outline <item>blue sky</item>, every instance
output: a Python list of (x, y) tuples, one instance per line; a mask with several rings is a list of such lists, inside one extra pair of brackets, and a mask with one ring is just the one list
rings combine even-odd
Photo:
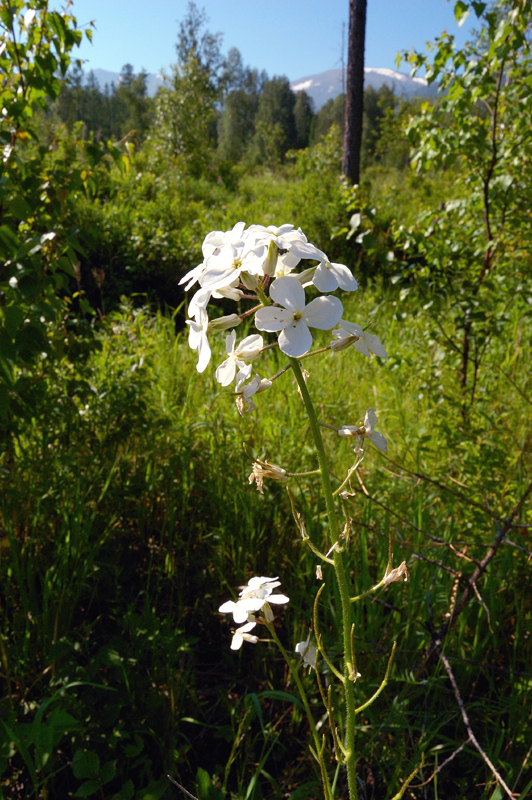
[[(270, 76), (282, 74), (293, 80), (341, 66), (342, 28), (348, 21), (348, 0), (197, 0), (197, 5), (207, 12), (209, 30), (222, 33), (224, 53), (233, 45), (239, 49), (247, 65), (266, 70)], [(137, 72), (144, 67), (149, 73), (157, 73), (175, 60), (174, 47), (179, 20), (186, 14), (189, 0), (74, 0), (72, 10), (80, 25), (96, 21), (92, 45), (85, 43), (76, 54), (87, 61), (84, 70), (100, 68), (118, 72), (125, 63), (131, 63)], [(445, 30), (456, 35), (458, 44), (465, 42), (470, 27), (469, 20), (459, 29), (454, 20), (454, 3), (446, 0), (368, 0), (368, 11), (366, 41), (366, 67), (395, 68), (394, 59), (399, 50), (414, 48), (424, 51), (426, 42)]]

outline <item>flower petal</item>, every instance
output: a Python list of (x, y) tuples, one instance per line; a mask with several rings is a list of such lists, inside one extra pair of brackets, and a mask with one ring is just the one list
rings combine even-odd
[(215, 375), (216, 375), (216, 380), (224, 387), (228, 386), (231, 384), (235, 377), (237, 365), (234, 358), (227, 358), (222, 364), (217, 367)]
[(334, 276), (340, 288), (346, 291), (356, 291), (358, 288), (358, 282), (347, 267), (344, 264), (332, 263), (330, 266), (330, 271)]
[(312, 336), (307, 325), (302, 319), (297, 322), (293, 322), (285, 327), (280, 333), (278, 341), (280, 350), (287, 355), (294, 358), (298, 358), (307, 353), (312, 345)]
[(367, 432), (366, 437), (369, 438), (376, 447), (383, 452), (387, 452), (388, 447), (387, 445), (387, 441), (383, 435), (376, 431), (372, 431), (368, 433)]
[(305, 305), (305, 293), (301, 284), (297, 278), (293, 276), (284, 276), (273, 281), (270, 288), (270, 298), (286, 308), (295, 311), (304, 309)]
[(304, 317), (305, 322), (311, 327), (326, 330), (332, 329), (340, 320), (343, 310), (342, 302), (337, 297), (331, 296), (325, 297), (320, 297), (315, 299), (305, 308)]
[(255, 317), (255, 324), (258, 329), (269, 332), (275, 332), (282, 331), (290, 322), (293, 318), (293, 311), (275, 307), (268, 306), (257, 310)]
[(320, 292), (326, 293), (335, 291), (338, 287), (338, 282), (334, 274), (327, 268), (326, 263), (322, 262), (318, 266), (315, 271), (312, 282)]
[(196, 368), (198, 373), (202, 373), (206, 368), (210, 362), (211, 354), (211, 349), (209, 344), (208, 339), (206, 334), (202, 334), (197, 348), (198, 350), (198, 362)]

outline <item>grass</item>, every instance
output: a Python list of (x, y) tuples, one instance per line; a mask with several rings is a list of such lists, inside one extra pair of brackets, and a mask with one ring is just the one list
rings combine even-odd
[[(298, 537), (283, 486), (269, 482), (263, 498), (246, 481), (251, 467), (243, 447), (294, 472), (315, 468), (316, 459), (290, 372), (257, 399), (258, 412), (239, 418), (230, 391), (219, 389), (211, 367), (200, 377), (183, 334), (176, 336), (172, 319), (125, 305), (108, 319), (100, 335), (102, 348), (73, 374), (59, 374), (50, 386), (46, 417), (36, 418), (2, 458), (1, 652), (6, 689), (0, 701), (0, 785), (5, 797), (65, 797), (90, 780), (101, 797), (169, 797), (167, 771), (201, 798), (224, 796), (239, 798), (314, 797), (314, 769), (306, 754), (307, 727), (298, 705), (280, 692), (292, 693), (282, 664), (268, 645), (245, 646), (239, 656), (229, 652), (229, 625), (215, 611), (250, 574), (277, 574), (292, 602), (279, 616), (279, 634), (289, 650), (306, 635), (316, 590), (315, 559)], [(357, 605), (358, 698), (362, 703), (380, 684), (393, 639), (399, 643), (391, 680), (378, 702), (360, 715), (357, 736), (361, 798), (389, 798), (425, 755), (425, 765), (413, 783), (421, 784), (468, 739), (448, 676), (436, 655), (426, 664), (422, 657), (524, 489), (530, 474), (531, 378), (526, 366), (532, 331), (521, 307), (513, 308), (506, 336), (494, 341), (481, 373), (477, 402), (467, 420), (460, 415), (456, 363), (434, 336), (433, 327), (410, 295), (402, 301), (391, 291), (371, 287), (353, 297), (344, 316), (374, 329), (391, 354), (384, 363), (347, 351), (306, 362), (310, 389), (324, 421), (338, 426), (362, 422), (366, 408), (376, 406), (380, 429), (389, 441), (388, 458), (369, 450), (346, 505), (352, 521), (353, 587), (357, 594), (383, 576), (390, 535), (394, 542), (394, 564), (406, 559), (411, 578)], [(456, 677), (473, 731), (507, 782), (524, 798), (530, 775), (525, 761), (531, 735), (530, 598), (523, 592), (529, 569), (528, 529), (516, 527), (501, 546), (442, 644)], [(412, 789), (412, 796), (446, 798), (499, 797), (488, 767), (469, 743), (427, 788)], [(319, 485), (311, 479), (309, 485), (294, 480), (292, 495), (317, 543), (324, 537)], [(339, 655), (335, 622), (336, 590), (328, 575), (319, 611), (324, 640), (332, 657)], [(330, 433), (325, 442), (338, 477), (353, 463), (349, 443)], [(273, 350), (260, 363), (261, 376), (274, 374), (282, 362)], [(306, 680), (318, 720), (323, 715), (311, 675)], [(71, 766), (94, 753), (92, 772)], [(518, 523), (532, 523), (529, 503), (519, 512)], [(222, 340), (214, 346), (213, 363), (221, 362)], [(337, 786), (340, 797), (344, 780), (340, 769)]]

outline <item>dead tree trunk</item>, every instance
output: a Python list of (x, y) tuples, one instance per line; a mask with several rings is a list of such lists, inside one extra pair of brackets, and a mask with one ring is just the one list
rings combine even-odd
[(342, 170), (352, 185), (360, 182), (360, 159), (362, 139), (363, 111), (364, 65), (366, 14), (367, 0), (350, 0), (349, 7), (348, 63), (347, 68), (346, 98), (343, 149)]

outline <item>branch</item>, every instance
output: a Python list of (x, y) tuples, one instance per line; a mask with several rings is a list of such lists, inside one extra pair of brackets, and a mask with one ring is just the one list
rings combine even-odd
[(469, 735), (469, 739), (476, 748), (491, 771), (493, 775), (510, 798), (514, 798), (514, 795), (502, 778), (491, 761), (478, 742), (471, 728), (468, 716), (451, 667), (446, 657), (439, 651), (439, 656), (445, 668), (452, 685), (455, 696), (467, 731)]

